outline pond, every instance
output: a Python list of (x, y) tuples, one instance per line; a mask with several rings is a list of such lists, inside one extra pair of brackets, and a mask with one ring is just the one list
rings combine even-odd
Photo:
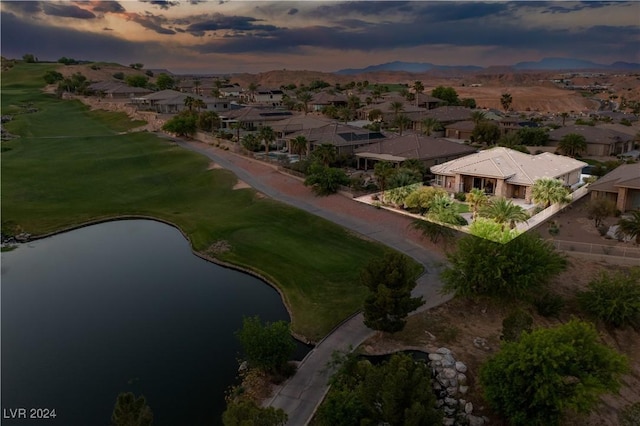
[[(143, 220), (128, 220), (100, 224), (24, 244), (15, 250), (2, 253), (1, 307), (2, 393), (3, 425), (54, 425), (69, 426), (108, 425), (117, 394), (127, 391), (144, 395), (153, 412), (155, 426), (217, 425), (224, 407), (224, 393), (236, 378), (240, 348), (235, 332), (241, 328), (243, 317), (257, 315), (264, 321), (290, 320), (288, 314), (277, 292), (261, 280), (249, 275), (213, 264), (195, 256), (180, 231), (162, 223)], [(49, 420), (14, 419), (17, 408), (55, 410), (57, 418)], [(296, 357), (300, 360), (309, 349), (300, 343)]]

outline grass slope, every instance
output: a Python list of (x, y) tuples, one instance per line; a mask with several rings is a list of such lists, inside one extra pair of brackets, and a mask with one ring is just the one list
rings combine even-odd
[(237, 178), (230, 172), (217, 169), (209, 170), (207, 159), (148, 133), (119, 134), (112, 127), (116, 117), (119, 129), (138, 126), (125, 116), (91, 112), (78, 101), (63, 101), (39, 91), (41, 77), (49, 66), (19, 64), (2, 75), (2, 109), (19, 111), (22, 103), (29, 102), (38, 108), (38, 112), (18, 115), (6, 127), (12, 133), (22, 135), (19, 139), (2, 143), (2, 226), (16, 225), (33, 234), (43, 234), (97, 219), (128, 215), (148, 215), (174, 223), (188, 235), (195, 250), (205, 253), (215, 242), (226, 241), (231, 250), (212, 254), (221, 260), (258, 271), (281, 290), (292, 314), (292, 329), (314, 342), (322, 337), (347, 316), (360, 309), (367, 290), (358, 284), (358, 273), (371, 259), (382, 255), (384, 247), (353, 236), (345, 230), (325, 220), (266, 198), (260, 198), (252, 189), (232, 190)]

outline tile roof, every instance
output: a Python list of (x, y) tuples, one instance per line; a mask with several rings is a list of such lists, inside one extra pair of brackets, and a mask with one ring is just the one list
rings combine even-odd
[(341, 123), (334, 122), (321, 127), (304, 129), (298, 132), (293, 133), (287, 136), (293, 138), (299, 136), (303, 136), (312, 143), (332, 144), (336, 146), (340, 146), (361, 145), (368, 141), (375, 141), (386, 137), (380, 132), (373, 132), (369, 130), (353, 126), (345, 125)]
[(382, 156), (386, 156), (397, 161), (402, 161), (412, 158), (423, 160), (438, 158), (450, 157), (456, 155), (466, 155), (476, 152), (475, 148), (462, 144), (443, 139), (424, 136), (414, 134), (410, 134), (381, 140), (355, 150), (356, 156), (363, 157), (382, 158)]
[(634, 163), (632, 164), (624, 164), (618, 167), (596, 181), (589, 186), (589, 190), (592, 191), (618, 192), (618, 188), (622, 187), (636, 189), (640, 189), (640, 163)]
[(555, 178), (579, 169), (583, 168), (587, 163), (567, 157), (546, 152), (538, 155), (532, 155), (502, 147), (496, 147), (464, 157), (431, 167), (431, 172), (435, 174), (453, 176), (457, 174), (501, 178), (510, 183), (524, 185), (533, 185), (536, 180), (547, 177)]
[(556, 141), (560, 140), (566, 135), (572, 133), (579, 134), (585, 137), (587, 143), (607, 144), (608, 145), (618, 142), (632, 140), (634, 136), (610, 129), (597, 126), (580, 126), (572, 125), (564, 127), (549, 131), (549, 139)]

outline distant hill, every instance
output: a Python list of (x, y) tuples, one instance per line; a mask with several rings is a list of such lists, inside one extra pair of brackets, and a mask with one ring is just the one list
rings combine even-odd
[[(510, 66), (506, 66), (500, 67), (506, 70), (514, 70), (518, 71), (527, 70), (567, 70), (590, 69), (595, 70), (599, 69), (606, 70), (640, 70), (640, 64), (620, 61), (607, 65), (584, 60), (569, 58), (545, 58), (539, 61), (520, 62)], [(455, 66), (437, 65), (430, 63), (424, 63), (395, 61), (387, 63), (375, 65), (357, 69), (353, 68), (337, 70), (334, 74), (345, 75), (352, 75), (370, 72), (388, 71), (401, 71), (413, 73), (423, 73), (431, 71), (456, 71), (465, 72), (486, 70), (487, 68), (472, 65), (460, 66)]]
[(343, 69), (335, 72), (336, 74), (347, 75), (351, 75), (370, 72), (387, 71), (403, 71), (413, 73), (422, 73), (435, 70), (440, 71), (447, 71), (451, 70), (464, 71), (476, 71), (484, 69), (478, 66), (453, 66), (437, 65), (430, 63), (423, 63), (409, 62), (395, 61), (393, 62), (369, 66), (365, 68), (357, 69)]

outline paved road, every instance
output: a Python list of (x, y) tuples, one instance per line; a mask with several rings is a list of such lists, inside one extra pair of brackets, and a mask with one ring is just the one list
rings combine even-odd
[[(235, 154), (215, 149), (203, 143), (177, 140), (178, 145), (190, 150), (204, 155), (222, 167), (233, 172), (240, 179), (257, 190), (274, 199), (315, 214), (384, 244), (415, 259), (425, 267), (425, 273), (418, 279), (414, 295), (423, 295), (427, 303), (417, 310), (425, 310), (445, 302), (451, 297), (439, 295), (438, 290), (442, 287), (437, 275), (441, 258), (423, 247), (400, 236), (396, 233), (384, 228), (384, 224), (372, 224), (354, 217), (344, 216), (288, 195), (266, 184), (263, 180), (257, 179), (246, 170), (234, 162)], [(282, 409), (290, 416), (287, 425), (296, 426), (307, 425), (319, 404), (328, 390), (328, 380), (332, 372), (326, 367), (334, 351), (348, 351), (358, 346), (375, 333), (364, 325), (361, 313), (345, 321), (315, 346), (300, 364), (296, 374), (279, 388), (267, 405)]]

